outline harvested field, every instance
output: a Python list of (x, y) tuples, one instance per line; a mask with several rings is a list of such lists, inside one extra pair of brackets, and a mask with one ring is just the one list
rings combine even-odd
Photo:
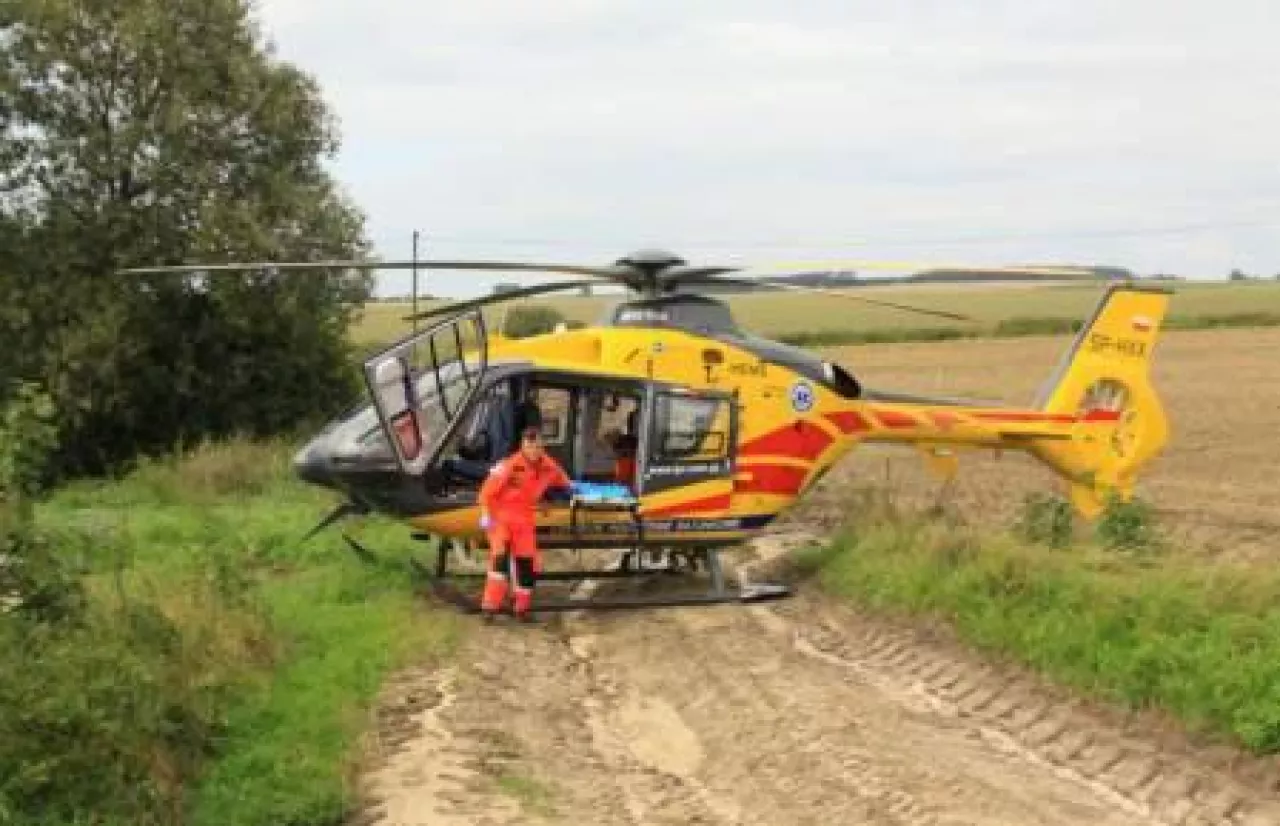
[[(1091, 286), (929, 285), (867, 288), (852, 291), (880, 300), (902, 302), (929, 309), (953, 311), (970, 316), (983, 326), (1011, 319), (1084, 319), (1096, 303), (1101, 289)], [(758, 294), (727, 297), (740, 324), (756, 332), (775, 337), (799, 333), (822, 334), (852, 330), (871, 331), (920, 330), (962, 326), (957, 322), (838, 300), (819, 295), (791, 294)], [(1181, 317), (1224, 316), (1261, 311), (1280, 312), (1280, 282), (1177, 284), (1169, 313)], [(411, 326), (402, 320), (412, 309), (408, 302), (370, 302), (352, 335), (361, 344), (387, 341), (407, 332)], [(572, 320), (595, 324), (621, 295), (585, 298), (569, 296), (543, 301), (521, 301), (508, 306), (551, 306)], [(500, 306), (486, 311), (486, 318), (492, 326), (500, 323), (504, 309)], [(423, 310), (440, 302), (421, 302)]]
[[(1280, 329), (1170, 332), (1161, 337), (1154, 359), (1154, 380), (1170, 418), (1171, 436), (1166, 452), (1147, 469), (1138, 489), (1160, 512), (1165, 527), (1183, 540), (1184, 547), (1236, 562), (1275, 558), (1280, 548), (1280, 497), (1275, 468), (1280, 466), (1280, 439), (1275, 435), (1280, 416), (1280, 374), (1274, 355), (1280, 348)], [(1012, 404), (1028, 404), (1069, 342), (1068, 336), (995, 341), (961, 341), (942, 344), (902, 344), (831, 348), (825, 351), (873, 387), (997, 400)], [(965, 514), (974, 519), (1007, 522), (1021, 504), (1021, 491), (1054, 487), (1055, 477), (1035, 461), (1011, 452), (998, 459), (984, 452), (963, 457), (961, 473), (946, 495)], [(941, 484), (926, 472), (918, 456), (909, 449), (876, 446), (861, 449), (823, 483), (820, 494), (835, 503), (854, 476), (887, 483), (908, 501), (923, 502), (941, 495)]]

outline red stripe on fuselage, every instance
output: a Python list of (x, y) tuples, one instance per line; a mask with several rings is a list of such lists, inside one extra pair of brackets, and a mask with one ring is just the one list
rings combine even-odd
[(793, 423), (765, 434), (744, 444), (739, 451), (739, 457), (777, 456), (783, 458), (793, 458), (811, 461), (816, 460), (834, 440), (825, 430), (804, 420), (798, 420)]
[(1115, 411), (1096, 409), (1087, 412), (1080, 420), (1084, 422), (1115, 422), (1120, 420), (1120, 411)]
[(735, 481), (735, 490), (740, 493), (783, 495), (794, 495), (799, 493), (808, 474), (808, 469), (787, 466), (754, 464), (738, 465), (737, 472), (750, 477)]
[(646, 509), (643, 513), (645, 517), (658, 516), (671, 516), (726, 509), (731, 505), (731, 494), (718, 494), (713, 496), (691, 500), (650, 510)]
[(987, 421), (1014, 423), (1035, 423), (1039, 422), (1072, 424), (1077, 418), (1069, 414), (1057, 414), (1033, 412), (978, 412), (973, 414), (977, 418)]
[(943, 411), (931, 411), (928, 415), (934, 424), (942, 430), (949, 430), (963, 420), (955, 414)]
[(845, 435), (868, 430), (870, 426), (867, 422), (859, 413), (852, 411), (829, 413), (824, 416), (830, 421)]
[(901, 429), (917, 427), (919, 423), (915, 418), (906, 414), (890, 410), (875, 410), (874, 414), (881, 424), (886, 427), (896, 429)]
[(1059, 414), (1035, 412), (981, 412), (973, 414), (978, 418), (988, 421), (1015, 423), (1035, 423), (1039, 422), (1061, 424), (1070, 424), (1078, 422), (1111, 422), (1119, 420), (1121, 414), (1117, 411), (1094, 409), (1079, 417), (1069, 414)]

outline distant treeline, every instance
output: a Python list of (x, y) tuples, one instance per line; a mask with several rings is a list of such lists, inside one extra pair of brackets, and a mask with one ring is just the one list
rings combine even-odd
[[(779, 335), (779, 341), (795, 346), (812, 347), (886, 343), (927, 342), (987, 338), (1013, 338), (1027, 336), (1076, 334), (1084, 325), (1079, 318), (1015, 316), (990, 325), (970, 328), (942, 327), (820, 330)], [(1163, 325), (1164, 330), (1182, 330), (1280, 327), (1280, 312), (1253, 311), (1234, 313), (1168, 316)]]

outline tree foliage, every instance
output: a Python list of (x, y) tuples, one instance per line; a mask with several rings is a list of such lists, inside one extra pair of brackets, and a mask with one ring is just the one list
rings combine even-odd
[(502, 333), (512, 338), (523, 338), (553, 332), (560, 323), (569, 323), (565, 316), (553, 307), (533, 305), (534, 306), (518, 306), (511, 309), (505, 316)]
[(58, 413), (58, 469), (69, 472), (99, 472), (141, 452), (165, 451), (180, 441), (242, 432), (259, 436), (280, 431), (345, 404), (354, 390), (345, 333), (351, 312), (371, 292), (370, 276), (351, 272), (261, 272), (203, 277), (121, 275), (123, 267), (211, 260), (305, 260), (361, 257), (367, 253), (362, 214), (338, 189), (323, 165), (338, 149), (336, 127), (312, 78), (275, 56), (256, 28), (247, 0), (7, 0), (0, 15), (0, 292), (0, 387), (15, 379), (38, 381), (54, 399)]

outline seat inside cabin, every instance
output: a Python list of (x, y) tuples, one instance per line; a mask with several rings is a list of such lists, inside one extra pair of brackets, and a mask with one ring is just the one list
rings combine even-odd
[(499, 382), (487, 390), (443, 453), (442, 465), (454, 487), (478, 488), (493, 465), (519, 448), (519, 435), (528, 424), (539, 426), (547, 453), (558, 461), (573, 480), (621, 483), (635, 489), (635, 455), (639, 444), (642, 391), (640, 384), (621, 385), (598, 383), (582, 384), (525, 377)]

